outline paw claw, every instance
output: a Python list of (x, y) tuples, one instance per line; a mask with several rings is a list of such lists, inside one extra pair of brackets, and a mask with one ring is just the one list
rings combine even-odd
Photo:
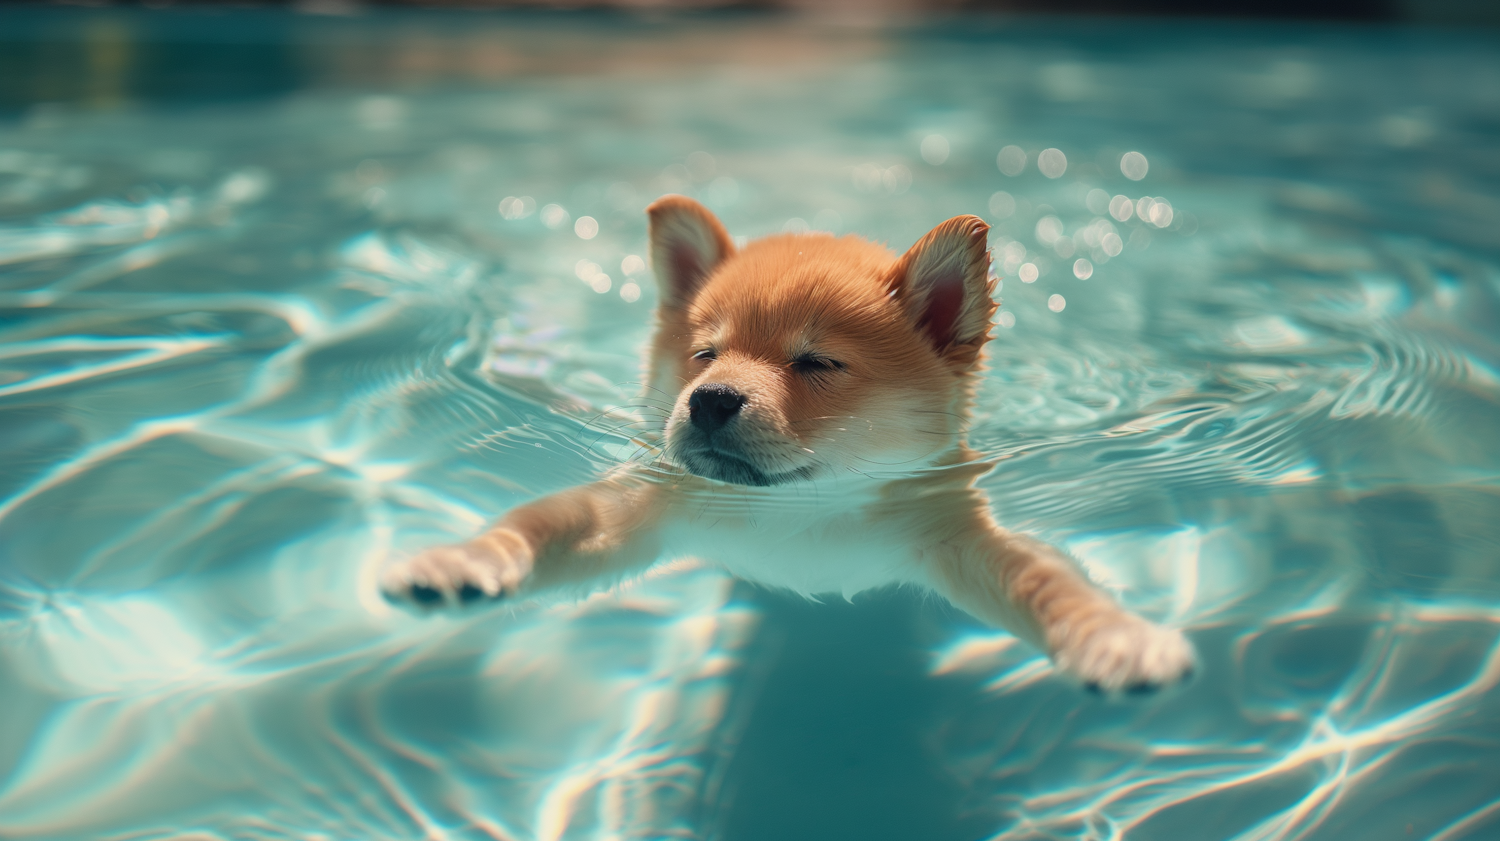
[(1122, 613), (1119, 618), (1091, 627), (1071, 638), (1066, 637), (1054, 656), (1059, 666), (1082, 680), (1087, 690), (1100, 695), (1125, 694), (1136, 696), (1148, 695), (1191, 676), (1195, 665), (1191, 646), (1179, 631), (1162, 628), (1136, 616)]
[(507, 535), (505, 540), (494, 540), (492, 532), (488, 540), (464, 545), (435, 547), (388, 569), (382, 578), (381, 590), (387, 600), (400, 604), (411, 604), (425, 608), (458, 605), (466, 606), (503, 598), (518, 591), (531, 572), (530, 552), (519, 535)]

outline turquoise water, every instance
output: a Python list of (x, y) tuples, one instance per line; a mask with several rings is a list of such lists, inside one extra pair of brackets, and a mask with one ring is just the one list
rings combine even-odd
[[(1500, 42), (1490, 33), (1074, 21), (957, 20), (913, 31), (744, 17), (677, 22), (575, 17), (60, 14), (7, 11), (0, 147), (0, 838), (34, 839), (1320, 839), (1500, 839)], [(627, 436), (654, 289), (642, 266), (645, 203), (668, 190), (700, 196), (742, 237), (801, 228), (859, 232), (904, 248), (941, 219), (970, 211), (991, 219), (1005, 307), (971, 436), (999, 465), (984, 481), (1001, 521), (1063, 544), (1134, 609), (1189, 630), (1203, 667), (1182, 691), (1129, 703), (1100, 700), (1061, 680), (1036, 652), (916, 593), (884, 592), (816, 604), (749, 587), (689, 562), (585, 602), (420, 619), (388, 608), (373, 588), (382, 565), (420, 547), (469, 535), (511, 504), (584, 480), (633, 449)], [(1122, 154), (1144, 156), (1144, 178), (1124, 177)]]

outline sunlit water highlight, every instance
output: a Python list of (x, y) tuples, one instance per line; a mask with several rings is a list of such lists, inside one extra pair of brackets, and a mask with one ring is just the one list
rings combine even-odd
[[(511, 29), (406, 17), (358, 29), (398, 67), (440, 67), (455, 50), (491, 48), (500, 69), (476, 62), (411, 94), (401, 85), (352, 87), (321, 24), (302, 23), (311, 82), (270, 99), (183, 108), (30, 109), (0, 125), (0, 691), (0, 837), (56, 839), (653, 838), (1479, 839), (1500, 837), (1500, 279), (1499, 50), (1455, 35), (1202, 30), (978, 27), (908, 36), (751, 23), (594, 31), (533, 22)], [(984, 481), (1003, 523), (1059, 541), (1137, 610), (1189, 629), (1204, 665), (1191, 687), (1159, 699), (1107, 704), (1058, 679), (1035, 650), (915, 598), (856, 597), (856, 606), (800, 606), (689, 562), (581, 603), (419, 620), (376, 598), (373, 577), (394, 556), (472, 533), (504, 508), (646, 453), (639, 435), (661, 404), (638, 398), (638, 354), (655, 294), (645, 263), (643, 205), (666, 190), (700, 196), (742, 237), (784, 230), (856, 231), (904, 247), (941, 218), (970, 211), (990, 218), (1005, 302), (970, 438), (998, 462)], [(880, 632), (825, 648), (821, 616)], [(517, 58), (539, 37), (561, 56), (543, 68)]]

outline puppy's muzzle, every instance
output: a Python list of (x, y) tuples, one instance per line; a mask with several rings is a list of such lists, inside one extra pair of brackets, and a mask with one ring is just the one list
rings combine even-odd
[(720, 383), (709, 383), (698, 387), (690, 394), (688, 402), (689, 418), (693, 426), (705, 433), (712, 433), (724, 427), (734, 416), (738, 414), (746, 402), (744, 395), (728, 385)]

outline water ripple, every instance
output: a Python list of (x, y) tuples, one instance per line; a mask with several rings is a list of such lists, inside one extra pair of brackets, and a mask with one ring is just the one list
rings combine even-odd
[[(875, 836), (895, 807), (936, 838), (1220, 839), (1487, 838), (1500, 823), (1493, 773), (1500, 694), (1500, 525), (1500, 269), (1493, 246), (1500, 215), (1487, 159), (1495, 53), (1448, 35), (1394, 46), (1373, 33), (1303, 33), (1312, 49), (1254, 33), (1209, 43), (1071, 21), (1063, 35), (846, 32), (835, 44), (773, 22), (693, 35), (737, 71), (670, 75), (674, 39), (644, 31), (652, 74), (577, 75), (635, 54), (620, 34), (569, 29), (574, 59), (479, 86), (422, 81), (422, 96), (353, 93), (344, 46), (299, 58), (332, 81), (277, 101), (176, 110), (42, 110), (0, 129), (0, 684), (0, 836), (56, 839), (539, 839), (713, 837), (738, 808), (785, 832), (825, 824), (754, 799), (746, 774), (819, 793), (818, 811)], [(645, 202), (669, 189), (701, 196), (742, 236), (818, 226), (907, 243), (950, 214), (988, 211), (1005, 301), (969, 435), (995, 466), (982, 480), (1003, 522), (1054, 539), (1136, 610), (1187, 628), (1204, 661), (1196, 682), (1163, 698), (1126, 704), (1086, 698), (1025, 645), (947, 612), (911, 630), (861, 602), (847, 614), (882, 633), (804, 673), (778, 671), (774, 601), (689, 562), (580, 602), (421, 619), (393, 611), (375, 592), (381, 567), (418, 547), (468, 536), (504, 508), (654, 453), (661, 395), (638, 395), (653, 291), (643, 270)], [(481, 68), (480, 55), (527, 61), (547, 26), (482, 31), (484, 50), (388, 32), (372, 17), (373, 37), (408, 67)], [(787, 708), (837, 710), (806, 739), (757, 767), (737, 731), (752, 712), (764, 680), (777, 734), (813, 732)], [(862, 667), (895, 693), (876, 747), (850, 709), (870, 701)], [(843, 785), (867, 754), (891, 792)], [(927, 674), (897, 675), (899, 648), (930, 647)], [(801, 506), (839, 492), (834, 483), (807, 487)], [(907, 734), (921, 754), (887, 752)]]

